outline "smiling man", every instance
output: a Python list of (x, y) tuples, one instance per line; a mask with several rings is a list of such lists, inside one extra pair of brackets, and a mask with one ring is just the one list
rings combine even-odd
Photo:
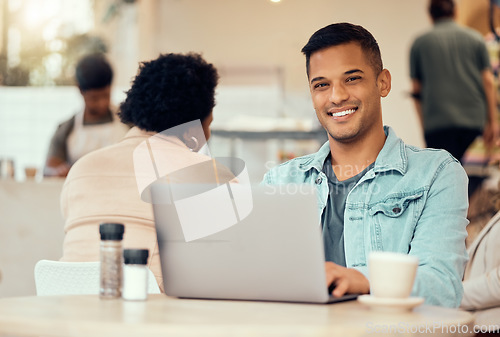
[(325, 251), (327, 284), (334, 286), (333, 296), (341, 296), (347, 293), (369, 293), (370, 289), (367, 261), (370, 251), (391, 251), (418, 256), (420, 262), (412, 295), (425, 297), (427, 304), (456, 307), (460, 304), (463, 292), (461, 282), (467, 257), (465, 243), (467, 219), (467, 177), (459, 162), (445, 151), (418, 148), (404, 144), (391, 128), (383, 125), (381, 99), (389, 94), (391, 87), (391, 76), (388, 70), (383, 68), (379, 47), (373, 36), (363, 27), (345, 23), (328, 25), (314, 33), (302, 51), (306, 57), (306, 68), (313, 105), (318, 119), (328, 134), (328, 140), (316, 153), (294, 159), (272, 169), (264, 176), (264, 184), (308, 183), (316, 185)]

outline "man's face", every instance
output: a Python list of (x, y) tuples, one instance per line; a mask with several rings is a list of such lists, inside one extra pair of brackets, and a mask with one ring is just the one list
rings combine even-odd
[(313, 103), (319, 122), (327, 131), (331, 140), (343, 143), (350, 143), (363, 138), (383, 127), (381, 109), (381, 97), (385, 97), (389, 93), (391, 80), (389, 72), (385, 69), (377, 76), (371, 64), (363, 52), (359, 44), (353, 42), (326, 48), (313, 53), (310, 57), (309, 84)]
[(85, 113), (93, 117), (103, 117), (107, 116), (110, 108), (110, 103), (111, 89), (110, 85), (100, 89), (92, 89), (84, 91), (81, 91), (85, 104)]

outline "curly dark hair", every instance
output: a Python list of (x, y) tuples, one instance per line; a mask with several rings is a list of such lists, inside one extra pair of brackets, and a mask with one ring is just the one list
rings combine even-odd
[(156, 60), (141, 63), (138, 74), (135, 78), (125, 100), (120, 106), (119, 116), (124, 123), (134, 125), (145, 131), (160, 132), (181, 124), (198, 119), (202, 121), (209, 116), (215, 105), (215, 90), (219, 77), (216, 69), (213, 65), (206, 62), (200, 55), (195, 53), (181, 54), (161, 54)]

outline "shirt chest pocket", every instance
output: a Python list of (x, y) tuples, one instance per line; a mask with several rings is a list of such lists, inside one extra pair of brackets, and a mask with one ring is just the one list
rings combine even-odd
[(382, 250), (395, 251), (405, 253), (409, 251), (411, 241), (415, 227), (424, 205), (424, 190), (418, 190), (410, 193), (402, 193), (389, 196), (383, 200), (372, 205), (368, 210), (369, 217), (371, 246), (372, 250)]

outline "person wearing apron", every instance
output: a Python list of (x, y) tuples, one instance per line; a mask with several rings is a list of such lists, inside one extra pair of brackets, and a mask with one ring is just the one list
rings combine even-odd
[(68, 162), (71, 166), (80, 158), (86, 154), (97, 149), (114, 144), (124, 137), (128, 129), (119, 119), (115, 114), (110, 115), (113, 121), (109, 122), (85, 125), (83, 120), (84, 118), (84, 113), (80, 112), (75, 116), (73, 129), (67, 139), (67, 146)]
[(117, 142), (125, 135), (129, 128), (122, 123), (110, 107), (111, 87), (113, 72), (107, 60), (100, 54), (93, 54), (85, 57), (79, 62), (76, 68), (76, 78), (85, 106), (83, 110), (68, 120), (59, 125), (51, 140), (44, 170), (44, 176), (54, 176), (65, 177), (73, 164), (80, 158), (90, 152)]

